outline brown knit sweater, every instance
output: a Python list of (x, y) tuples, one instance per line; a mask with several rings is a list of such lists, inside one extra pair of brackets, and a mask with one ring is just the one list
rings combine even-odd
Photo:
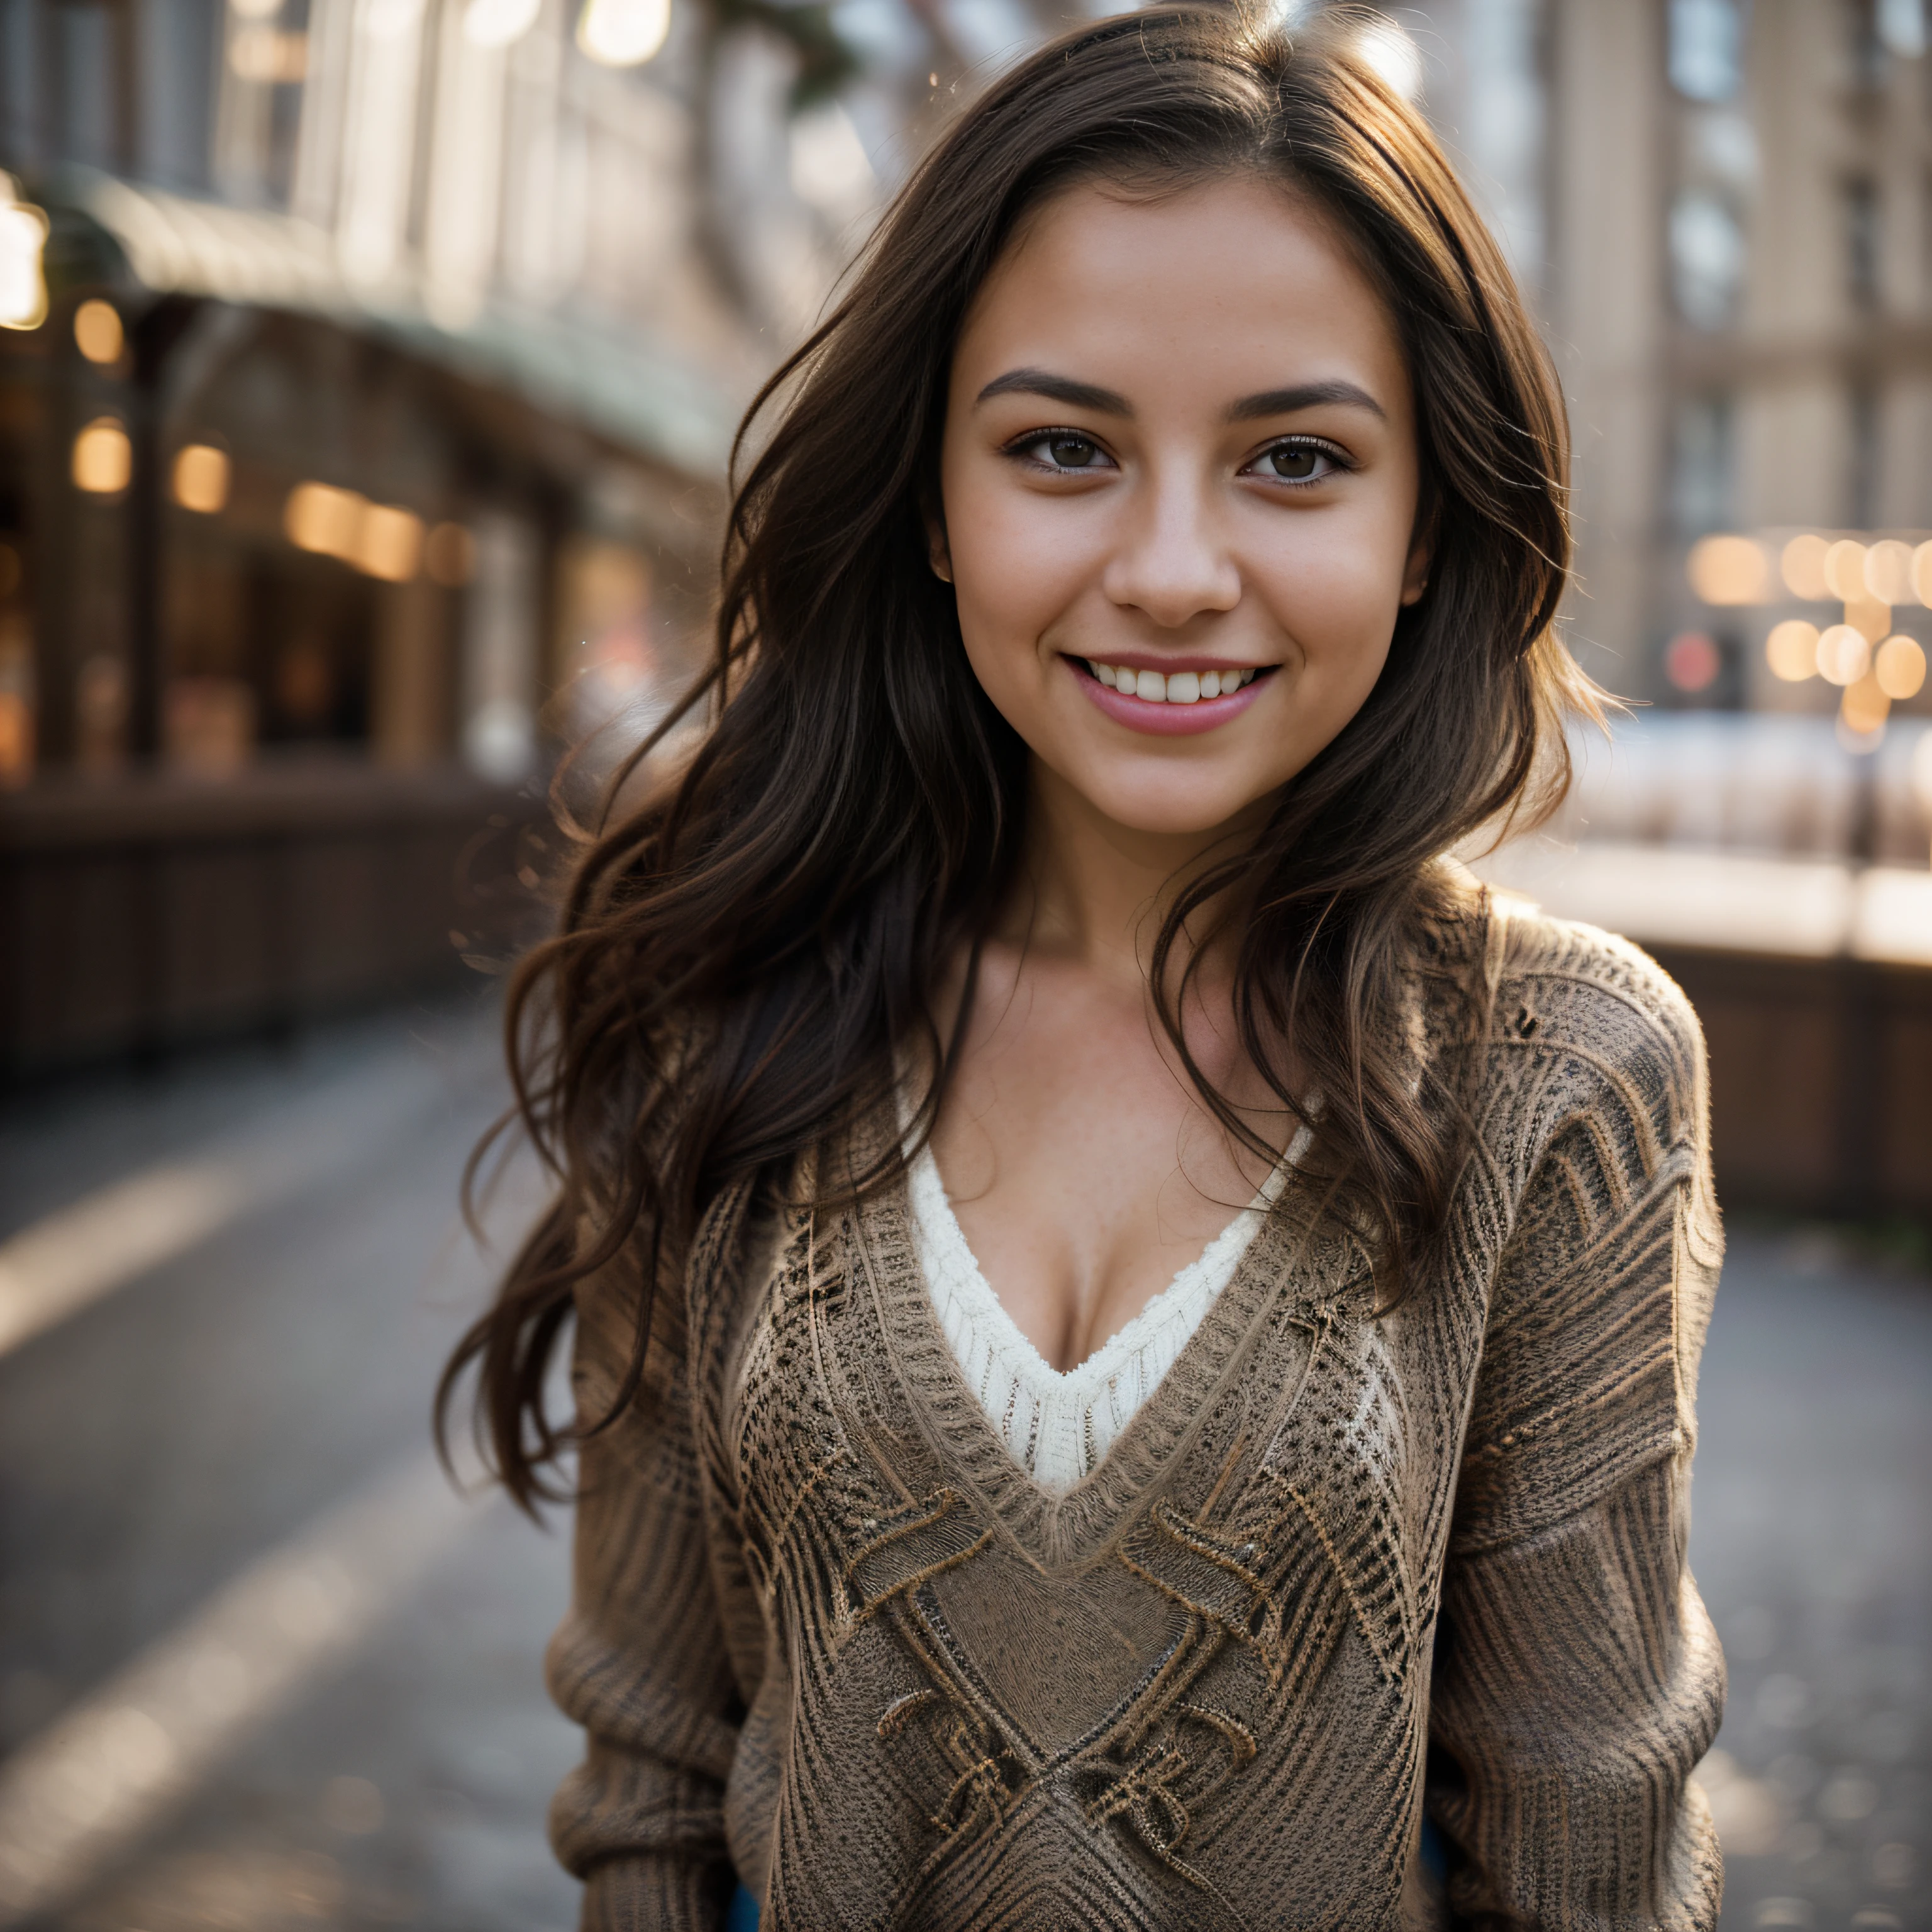
[[(1476, 902), (1417, 980), (1413, 1050), (1439, 1053), (1456, 1006), (1427, 991), (1460, 970), (1487, 991), (1473, 1088), (1478, 1139), (1458, 1196), (1447, 1262), (1392, 1314), (1375, 1316), (1366, 1258), (1291, 1186), (1174, 1367), (1088, 1478), (1056, 1500), (1015, 1463), (962, 1379), (917, 1272), (903, 1190), (846, 1215), (760, 1211), (742, 1192), (719, 1202), (658, 1316), (643, 1398), (583, 1451), (574, 1604), (550, 1656), (554, 1694), (590, 1735), (588, 1759), (557, 1795), (552, 1832), (597, 1932), (721, 1925), (735, 1870), (763, 1902), (764, 1932), (1279, 1928), (1710, 1928), (1721, 1875), (1709, 1814), (1688, 1778), (1719, 1723), (1723, 1660), (1685, 1564), (1695, 1374), (1721, 1252), (1708, 1175), (1702, 1045), (1683, 996), (1642, 953), (1598, 932)], [(628, 1355), (635, 1292), (608, 1274), (580, 1296), (575, 1378), (584, 1412), (602, 1414)], [(1417, 1855), (1425, 1809), (1449, 1850), (1448, 1898)]]

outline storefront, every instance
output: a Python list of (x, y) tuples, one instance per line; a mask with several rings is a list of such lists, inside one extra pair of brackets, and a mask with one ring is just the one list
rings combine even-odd
[(427, 982), (458, 956), (508, 941), (469, 929), (529, 920), (500, 889), (485, 912), (459, 898), (458, 859), (500, 820), (484, 871), (532, 872), (508, 833), (541, 812), (542, 782), (562, 743), (678, 680), (702, 640), (730, 414), (701, 378), (556, 319), (486, 313), (450, 328), (404, 300), (358, 299), (342, 281), (326, 237), (290, 217), (195, 202), (71, 168), (23, 184), (0, 213), (0, 284), (13, 308), (0, 341), (0, 1066), (8, 1076), (308, 1013)]

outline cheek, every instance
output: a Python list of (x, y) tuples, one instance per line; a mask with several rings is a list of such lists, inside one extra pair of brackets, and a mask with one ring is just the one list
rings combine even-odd
[(1078, 516), (1064, 514), (1072, 505), (1052, 505), (1058, 514), (1042, 516), (1041, 504), (1010, 488), (969, 477), (947, 479), (944, 494), (948, 545), (962, 630), (976, 664), (982, 652), (1036, 654), (1041, 635), (1077, 597), (1090, 573)]
[(1407, 550), (1394, 549), (1384, 531), (1375, 528), (1353, 530), (1331, 526), (1307, 532), (1312, 542), (1300, 542), (1254, 557), (1250, 580), (1286, 635), (1295, 640), (1305, 672), (1353, 682), (1359, 675), (1371, 683), (1385, 658), (1401, 606), (1402, 573)]

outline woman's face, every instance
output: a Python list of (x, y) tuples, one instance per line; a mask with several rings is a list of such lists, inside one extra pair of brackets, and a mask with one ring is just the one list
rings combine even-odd
[(1043, 764), (1110, 820), (1144, 833), (1195, 835), (1238, 825), (1328, 746), (1364, 703), (1384, 665), (1400, 607), (1421, 594), (1426, 560), (1416, 531), (1419, 472), (1409, 381), (1394, 326), (1379, 296), (1320, 216), (1276, 185), (1237, 176), (1149, 200), (1100, 184), (1072, 188), (1040, 209), (988, 279), (969, 314), (952, 367), (942, 459), (943, 528), (933, 531), (934, 566), (954, 582), (967, 656), (990, 698)]

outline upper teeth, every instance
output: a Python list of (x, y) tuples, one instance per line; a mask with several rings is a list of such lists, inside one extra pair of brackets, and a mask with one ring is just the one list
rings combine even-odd
[(1101, 684), (1150, 702), (1188, 704), (1232, 692), (1251, 682), (1256, 674), (1255, 669), (1178, 672), (1167, 674), (1147, 670), (1138, 670), (1088, 660), (1089, 670)]

